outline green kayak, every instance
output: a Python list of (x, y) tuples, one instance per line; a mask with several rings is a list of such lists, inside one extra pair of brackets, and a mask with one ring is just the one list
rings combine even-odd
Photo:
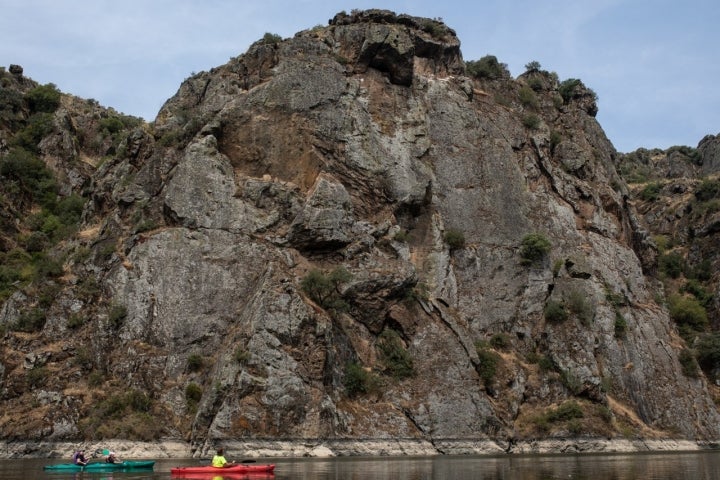
[(49, 465), (44, 466), (44, 470), (59, 471), (114, 471), (137, 470), (150, 470), (153, 468), (155, 461), (125, 461), (118, 463), (94, 462), (84, 466), (68, 463)]

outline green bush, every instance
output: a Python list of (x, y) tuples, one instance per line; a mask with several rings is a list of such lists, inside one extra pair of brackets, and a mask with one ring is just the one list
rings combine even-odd
[(583, 292), (576, 290), (571, 290), (565, 297), (565, 301), (569, 310), (578, 317), (578, 318), (584, 325), (588, 325), (594, 316), (594, 309), (592, 303), (588, 300), (588, 296)]
[(538, 103), (537, 97), (534, 91), (530, 88), (526, 86), (522, 86), (519, 91), (519, 99), (522, 105), (526, 107), (533, 108), (537, 108), (539, 104)]
[(77, 293), (79, 297), (87, 301), (90, 301), (99, 296), (102, 292), (101, 286), (96, 278), (92, 276), (88, 276), (83, 279), (78, 283), (77, 288)]
[(46, 320), (46, 316), (45, 311), (39, 308), (32, 308), (21, 313), (14, 325), (14, 330), (29, 333), (40, 331), (44, 327)]
[(468, 75), (472, 77), (483, 79), (497, 79), (504, 78), (509, 76), (509, 72), (506, 65), (499, 62), (495, 56), (491, 55), (487, 55), (476, 61), (469, 61), (465, 64)]
[(301, 281), (301, 289), (314, 301), (324, 308), (342, 311), (347, 309), (347, 304), (341, 297), (339, 288), (342, 283), (346, 283), (352, 279), (352, 275), (343, 267), (338, 267), (330, 272), (329, 274), (325, 274), (319, 270), (311, 270)]
[(235, 349), (234, 359), (240, 364), (244, 364), (247, 363), (250, 358), (250, 353), (245, 347), (239, 346)]
[(551, 300), (547, 302), (543, 312), (544, 317), (548, 322), (555, 323), (560, 323), (565, 321), (568, 317), (568, 313), (564, 306), (561, 302)]
[(8, 126), (11, 130), (15, 130), (17, 126), (19, 126), (23, 120), (23, 97), (21, 93), (13, 89), (4, 88), (0, 88), (0, 125)]
[(562, 139), (562, 135), (559, 131), (553, 130), (550, 134), (550, 148), (551, 152), (554, 152), (555, 148), (561, 143)]
[(680, 292), (684, 292), (689, 293), (695, 297), (700, 303), (703, 307), (708, 308), (712, 302), (713, 296), (699, 281), (694, 279), (690, 279), (681, 287)]
[(496, 349), (507, 349), (510, 345), (510, 337), (506, 334), (501, 332), (495, 334), (491, 337), (489, 342), (492, 347)]
[(148, 412), (152, 405), (152, 399), (145, 393), (138, 390), (132, 389), (125, 393), (125, 397), (129, 406), (133, 411), (138, 412)]
[(201, 387), (197, 383), (191, 382), (186, 386), (185, 391), (185, 398), (189, 405), (195, 405), (199, 402), (202, 397), (203, 392)]
[(623, 315), (618, 311), (615, 312), (614, 330), (614, 334), (616, 338), (623, 338), (625, 335), (628, 327), (627, 322)]
[(708, 319), (706, 309), (696, 300), (698, 299), (677, 295), (671, 295), (669, 298), (669, 312), (672, 319), (681, 327), (686, 327), (696, 331), (702, 331), (706, 329), (708, 325)]
[(202, 369), (203, 365), (204, 365), (204, 361), (202, 356), (198, 354), (191, 354), (187, 360), (187, 367), (188, 371), (192, 372), (196, 372)]
[(530, 265), (541, 262), (551, 250), (551, 243), (545, 236), (539, 233), (532, 233), (527, 235), (522, 239), (520, 247), (520, 253), (523, 265)]
[(147, 412), (151, 409), (152, 401), (150, 397), (145, 393), (138, 390), (132, 389), (125, 392), (112, 395), (98, 405), (97, 412), (100, 416), (107, 418), (123, 418), (130, 412)]
[(695, 195), (698, 201), (704, 202), (720, 196), (720, 180), (716, 180), (704, 179), (700, 184), (696, 190)]
[(380, 380), (376, 375), (362, 367), (363, 366), (355, 362), (348, 362), (345, 367), (343, 382), (348, 397), (355, 397), (362, 394), (372, 393), (379, 391), (381, 384)]
[(608, 285), (605, 285), (605, 298), (612, 306), (616, 308), (627, 305), (628, 301), (624, 294), (613, 291)]
[(433, 38), (440, 39), (444, 38), (448, 32), (448, 27), (443, 23), (441, 19), (431, 19), (422, 19), (420, 23), (421, 29), (425, 32), (430, 34)]
[(556, 408), (547, 412), (546, 416), (549, 422), (559, 422), (582, 418), (584, 417), (583, 410), (577, 402), (571, 400), (565, 402)]
[(536, 61), (529, 61), (525, 66), (526, 72), (537, 72), (541, 70), (541, 66), (540, 62)]
[(454, 229), (449, 229), (444, 233), (443, 238), (444, 242), (446, 243), (451, 250), (460, 249), (464, 248), (465, 244), (465, 239), (464, 234), (460, 230)]
[(33, 113), (38, 112), (52, 113), (60, 106), (61, 98), (61, 93), (54, 84), (51, 83), (36, 87), (29, 91), (24, 97)]
[(42, 204), (48, 202), (43, 202), (46, 198), (50, 197), (50, 204), (53, 204), (56, 197), (57, 188), (53, 174), (46, 166), (44, 162), (35, 155), (27, 150), (20, 148), (13, 148), (0, 161), (0, 174), (13, 182), (20, 192), (30, 196), (32, 200), (36, 201)]
[(39, 153), (39, 144), (41, 140), (50, 134), (54, 130), (53, 117), (51, 113), (36, 113), (29, 118), (25, 127), (17, 132), (13, 138), (13, 144), (35, 154)]
[(45, 384), (50, 373), (47, 367), (41, 366), (36, 366), (27, 371), (27, 379), (28, 383), (31, 388), (39, 388)]
[(92, 349), (85, 347), (81, 347), (76, 350), (73, 360), (73, 364), (85, 370), (89, 370), (93, 368), (95, 363), (94, 356)]
[(486, 387), (490, 386), (494, 380), (501, 358), (498, 354), (490, 349), (482, 342), (477, 342), (475, 345), (478, 358), (478, 365), (476, 366), (476, 370)]
[(584, 87), (583, 83), (579, 79), (571, 78), (560, 83), (559, 88), (559, 92), (565, 103), (569, 103), (572, 99), (579, 95), (579, 89)]
[(656, 201), (659, 197), (659, 195), (662, 187), (661, 183), (653, 182), (648, 184), (640, 191), (639, 196), (643, 201), (650, 202)]
[(695, 378), (699, 377), (699, 368), (697, 363), (691, 350), (685, 348), (680, 351), (678, 358), (684, 375), (691, 378)]
[(544, 85), (542, 79), (536, 76), (535, 77), (529, 78), (527, 81), (527, 85), (535, 92), (539, 92), (542, 90)]
[(112, 305), (108, 314), (108, 319), (109, 323), (112, 328), (117, 329), (121, 327), (128, 313), (127, 308), (123, 305)]
[(701, 281), (709, 281), (712, 277), (713, 272), (712, 263), (708, 258), (702, 260), (697, 264), (689, 268), (688, 277)]
[(707, 373), (713, 372), (716, 376), (720, 368), (720, 333), (715, 332), (702, 335), (698, 338), (696, 346), (696, 355), (697, 361), (702, 369)]
[(552, 358), (545, 355), (541, 355), (538, 361), (538, 366), (542, 372), (548, 372), (557, 371), (558, 368)]
[(35, 231), (30, 233), (27, 237), (21, 239), (25, 246), (25, 250), (30, 253), (40, 252), (44, 250), (49, 244), (49, 240), (48, 235), (43, 232)]
[(121, 119), (117, 116), (112, 115), (108, 117), (100, 119), (99, 124), (100, 128), (109, 134), (114, 134), (120, 132), (124, 128), (124, 124)]
[(280, 35), (268, 32), (266, 32), (263, 36), (261, 40), (262, 45), (263, 44), (276, 44), (282, 41), (282, 37)]
[(82, 197), (76, 194), (72, 194), (63, 198), (58, 203), (54, 210), (54, 212), (59, 218), (63, 225), (75, 225), (79, 223), (86, 200)]
[(61, 259), (52, 258), (43, 252), (33, 253), (33, 257), (34, 279), (58, 278), (64, 274), (63, 263)]
[(664, 254), (659, 257), (658, 262), (659, 270), (666, 275), (674, 279), (679, 277), (683, 273), (685, 264), (684, 258), (677, 252), (669, 252), (671, 253)]
[(34, 272), (32, 265), (33, 259), (27, 252), (20, 248), (15, 248), (6, 253), (0, 252), (0, 299), (5, 299), (11, 295), (19, 286), (32, 279)]
[(412, 357), (405, 347), (399, 334), (394, 330), (387, 328), (380, 333), (377, 345), (380, 354), (379, 357), (384, 366), (384, 371), (394, 378), (401, 379), (409, 377), (414, 374), (414, 369)]
[(540, 125), (541, 121), (539, 117), (534, 114), (530, 114), (523, 117), (522, 122), (525, 127), (532, 130), (538, 129)]

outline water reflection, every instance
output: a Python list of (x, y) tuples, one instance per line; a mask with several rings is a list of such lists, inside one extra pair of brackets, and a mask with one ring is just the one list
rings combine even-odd
[(43, 466), (49, 462), (43, 459), (21, 460), (0, 460), (0, 480), (25, 480), (29, 478), (45, 480), (223, 480), (455, 480), (563, 480), (573, 479), (594, 480), (711, 480), (720, 479), (720, 451), (688, 453), (589, 455), (538, 455), (485, 457), (452, 457), (392, 458), (384, 457), (362, 458), (296, 459), (271, 459), (276, 465), (274, 474), (246, 474), (225, 473), (218, 475), (214, 472), (204, 475), (189, 474), (182, 476), (170, 475), (170, 468), (182, 465), (191, 465), (196, 460), (158, 460), (152, 472), (123, 472), (103, 473), (81, 472), (53, 473), (43, 471)]
[(176, 474), (171, 474), (171, 479), (176, 480), (270, 480), (275, 478), (274, 473), (238, 473), (226, 472), (219, 475), (216, 473), (213, 472), (209, 473)]

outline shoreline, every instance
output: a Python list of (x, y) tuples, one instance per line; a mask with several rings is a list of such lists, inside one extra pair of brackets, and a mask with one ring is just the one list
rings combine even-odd
[(0, 441), (0, 459), (43, 458), (70, 458), (72, 452), (81, 447), (89, 453), (105, 449), (116, 451), (122, 459), (157, 459), (174, 458), (183, 459), (211, 457), (215, 448), (222, 446), (231, 458), (294, 458), (305, 457), (316, 458), (362, 456), (427, 456), (450, 455), (480, 455), (497, 456), (535, 454), (626, 453), (681, 452), (715, 450), (720, 449), (720, 442), (698, 442), (686, 440), (663, 440), (576, 438), (572, 439), (550, 439), (509, 443), (489, 440), (467, 440), (445, 439), (431, 441), (410, 439), (364, 439), (246, 440), (220, 440), (197, 447), (181, 440), (168, 439), (151, 442), (142, 442), (125, 440), (91, 441)]

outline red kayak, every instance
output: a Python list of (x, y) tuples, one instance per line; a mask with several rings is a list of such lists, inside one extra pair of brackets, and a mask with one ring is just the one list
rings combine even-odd
[(223, 475), (227, 473), (231, 473), (235, 474), (239, 473), (243, 474), (262, 473), (268, 473), (273, 472), (275, 465), (273, 464), (255, 464), (251, 465), (247, 464), (240, 464), (230, 467), (195, 466), (185, 467), (177, 467), (171, 468), (170, 473), (174, 475), (210, 474)]

